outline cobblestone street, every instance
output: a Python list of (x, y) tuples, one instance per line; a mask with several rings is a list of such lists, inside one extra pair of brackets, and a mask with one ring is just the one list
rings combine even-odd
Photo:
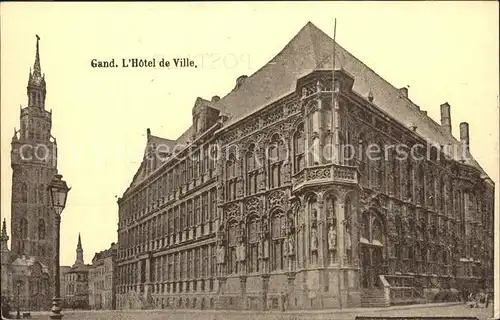
[[(441, 304), (437, 305), (427, 305), (407, 306), (384, 308), (368, 308), (358, 309), (330, 310), (307, 312), (287, 312), (283, 313), (279, 312), (232, 311), (192, 310), (174, 310), (100, 311), (65, 311), (63, 320), (88, 320), (158, 320), (162, 319), (177, 320), (224, 320), (228, 319), (237, 320), (250, 320), (265, 319), (288, 320), (329, 319), (354, 320), (356, 316), (402, 316), (406, 317), (425, 316), (451, 316), (476, 317), (481, 320), (492, 318), (493, 307), (472, 309), (460, 304)], [(32, 314), (32, 319), (48, 319), (48, 313)]]

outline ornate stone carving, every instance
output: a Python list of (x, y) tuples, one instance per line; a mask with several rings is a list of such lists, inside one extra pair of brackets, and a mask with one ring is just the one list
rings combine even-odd
[(280, 191), (275, 191), (269, 195), (268, 200), (269, 208), (280, 207), (285, 207), (286, 205), (286, 196), (284, 192)]
[(256, 197), (252, 197), (245, 202), (245, 209), (246, 213), (250, 213), (254, 212), (256, 213), (260, 213), (262, 209), (261, 201)]
[(238, 216), (240, 210), (238, 205), (234, 203), (232, 203), (227, 206), (225, 210), (226, 215), (226, 219), (234, 216)]
[(225, 249), (223, 245), (219, 245), (216, 252), (217, 264), (224, 264), (225, 262)]

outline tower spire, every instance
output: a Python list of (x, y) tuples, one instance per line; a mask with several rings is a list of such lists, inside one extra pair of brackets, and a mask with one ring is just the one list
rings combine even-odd
[(2, 228), (0, 236), (0, 244), (1, 260), (2, 265), (7, 262), (8, 258), (7, 254), (9, 251), (7, 243), (9, 239), (6, 228), (6, 222), (5, 217), (2, 223)]
[(37, 39), (36, 44), (36, 51), (35, 60), (34, 64), (33, 75), (37, 76), (41, 76), (40, 56), (39, 53), (39, 42), (40, 38), (37, 34), (36, 36)]
[(76, 260), (74, 265), (77, 266), (79, 266), (84, 265), (83, 252), (83, 250), (81, 242), (81, 236), (79, 232), (78, 239), (78, 240), (76, 252)]

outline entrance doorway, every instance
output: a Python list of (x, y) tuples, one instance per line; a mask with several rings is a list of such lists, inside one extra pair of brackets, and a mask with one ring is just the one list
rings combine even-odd
[(363, 214), (363, 220), (360, 241), (360, 245), (361, 279), (361, 284), (363, 288), (372, 288), (381, 286), (379, 279), (379, 275), (384, 274), (385, 262), (384, 242), (385, 238), (385, 230), (382, 218), (376, 213), (372, 211), (368, 211)]

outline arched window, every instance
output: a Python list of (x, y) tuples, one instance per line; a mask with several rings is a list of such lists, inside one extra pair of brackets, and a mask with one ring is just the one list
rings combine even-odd
[(271, 228), (272, 248), (272, 252), (271, 271), (284, 269), (284, 254), (283, 250), (284, 244), (284, 235), (282, 231), (285, 224), (285, 217), (281, 211), (278, 211), (273, 214), (271, 221)]
[[(396, 216), (395, 218), (395, 222), (396, 232), (400, 241), (402, 240), (404, 236), (403, 231), (401, 219), (399, 216)], [(400, 259), (402, 255), (401, 252), (401, 247), (398, 242), (395, 245), (395, 255), (396, 259)]]
[(40, 219), (38, 223), (38, 237), (40, 240), (44, 240), (46, 236), (46, 232), (45, 221), (42, 219)]
[(271, 140), (271, 143), (268, 149), (269, 164), (270, 172), (270, 188), (275, 188), (281, 186), (281, 170), (282, 164), (284, 157), (284, 143), (278, 134), (274, 134)]
[(294, 154), (295, 152), (294, 159), (295, 171), (293, 172), (298, 172), (304, 168), (305, 164), (305, 145), (304, 126), (305, 125), (301, 124), (297, 127), (297, 129), (294, 135)]
[(246, 154), (245, 164), (246, 168), (246, 183), (247, 195), (251, 195), (256, 193), (257, 191), (257, 184), (258, 172), (255, 159), (255, 146), (252, 144), (249, 148)]
[(251, 273), (255, 272), (259, 272), (258, 253), (259, 240), (258, 233), (258, 223), (256, 218), (252, 217), (249, 221), (247, 225), (247, 232), (248, 232), (247, 236), (249, 249), (248, 252), (248, 272)]
[(230, 201), (236, 199), (236, 182), (237, 184), (236, 177), (236, 160), (234, 154), (231, 154), (226, 162), (226, 180), (227, 178), (226, 186), (227, 188), (226, 193), (226, 197), (228, 201)]
[(238, 273), (238, 265), (237, 256), (236, 252), (238, 243), (237, 244), (238, 238), (238, 227), (237, 222), (233, 220), (229, 225), (228, 232), (228, 274), (234, 274)]

